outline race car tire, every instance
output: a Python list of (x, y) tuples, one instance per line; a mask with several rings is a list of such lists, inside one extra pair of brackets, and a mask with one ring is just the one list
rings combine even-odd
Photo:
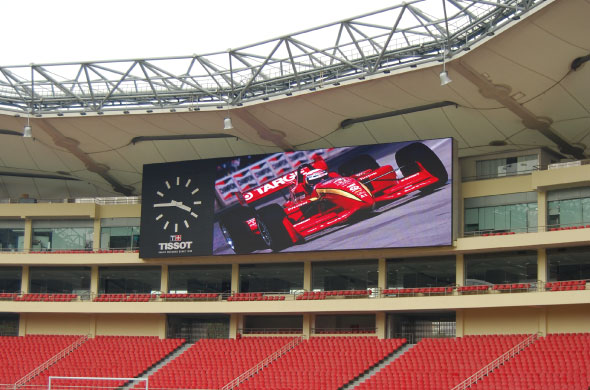
[(379, 165), (374, 158), (369, 155), (365, 154), (361, 154), (352, 159), (345, 162), (339, 166), (338, 171), (341, 176), (351, 176), (369, 169), (372, 170), (379, 168)]
[(286, 215), (282, 207), (277, 204), (271, 204), (258, 210), (257, 222), (261, 233), (262, 238), (268, 247), (274, 251), (279, 251), (293, 245), (293, 242), (283, 222), (286, 217)]
[(261, 247), (261, 239), (255, 234), (254, 234), (246, 222), (248, 220), (255, 217), (254, 209), (253, 211), (250, 207), (241, 206), (231, 210), (221, 216), (219, 222), (220, 228), (228, 245), (233, 249), (236, 254), (247, 254)]
[(395, 158), (396, 162), (404, 177), (409, 175), (415, 173), (415, 167), (411, 165), (415, 162), (419, 162), (430, 174), (439, 179), (439, 182), (434, 185), (423, 189), (426, 191), (430, 191), (445, 184), (448, 179), (448, 173), (442, 162), (436, 154), (427, 146), (421, 143), (413, 143), (404, 147), (395, 153)]

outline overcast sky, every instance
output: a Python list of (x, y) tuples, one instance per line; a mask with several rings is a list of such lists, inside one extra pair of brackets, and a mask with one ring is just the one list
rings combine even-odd
[(69, 0), (3, 0), (2, 9), (0, 65), (23, 65), (33, 63), (81, 62), (95, 60), (125, 59), (200, 54), (223, 51), (348, 18), (395, 5), (400, 0), (376, 0), (364, 1), (342, 0), (299, 0), (295, 1), (265, 0), (228, 0), (224, 1), (202, 0), (107, 0), (91, 1)]

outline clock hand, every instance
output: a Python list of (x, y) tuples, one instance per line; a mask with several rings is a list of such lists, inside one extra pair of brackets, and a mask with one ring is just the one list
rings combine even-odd
[(153, 205), (153, 207), (172, 207), (176, 206), (176, 203), (177, 202), (173, 201), (169, 203), (158, 203)]
[(175, 206), (188, 212), (191, 212), (191, 208), (190, 207), (183, 204), (182, 202), (172, 200), (174, 201), (171, 202), (173, 202)]

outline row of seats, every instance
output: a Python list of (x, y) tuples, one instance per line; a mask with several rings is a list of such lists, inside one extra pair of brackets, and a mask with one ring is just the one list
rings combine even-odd
[(457, 287), (457, 291), (460, 292), (472, 292), (485, 291), (489, 290), (490, 286), (488, 285), (477, 285), (473, 286), (461, 286)]
[(493, 290), (506, 291), (506, 290), (510, 291), (515, 290), (526, 290), (530, 289), (531, 285), (530, 283), (516, 283), (512, 284), (498, 284), (493, 286)]
[(549, 229), (549, 231), (555, 231), (570, 230), (574, 230), (581, 229), (590, 228), (590, 225), (576, 225), (578, 226), (559, 227), (554, 227)]
[(218, 298), (220, 294), (216, 293), (163, 293), (158, 296), (162, 299), (171, 300), (213, 300)]
[(54, 302), (70, 302), (77, 299), (78, 295), (76, 294), (59, 294), (37, 293), (27, 293), (19, 296), (14, 297), (14, 301), (31, 301)]
[(92, 300), (95, 302), (148, 302), (157, 299), (158, 295), (156, 294), (100, 294)]
[(546, 289), (557, 287), (578, 286), (586, 286), (587, 282), (586, 280), (568, 280), (570, 281), (565, 281), (547, 282), (545, 285)]
[(485, 237), (487, 236), (491, 236), (508, 235), (512, 235), (517, 234), (514, 232), (493, 232), (489, 233), (485, 233), (481, 235)]
[(31, 301), (54, 302), (69, 302), (77, 299), (78, 295), (77, 294), (41, 293), (27, 293), (23, 294), (17, 293), (0, 293), (0, 299), (5, 299), (17, 301)]
[(386, 289), (382, 290), (382, 294), (387, 296), (388, 295), (404, 295), (427, 294), (449, 294), (453, 292), (453, 287), (428, 287), (424, 288), (402, 288)]
[(245, 297), (231, 296), (227, 298), (228, 303), (229, 302), (234, 301), (284, 301), (286, 297), (283, 295), (278, 296), (278, 295), (264, 295), (260, 296), (255, 296)]
[(313, 291), (309, 292), (307, 291), (296, 297), (296, 300), (321, 300), (326, 299), (329, 297), (366, 297), (371, 294), (371, 290), (334, 290), (330, 291)]

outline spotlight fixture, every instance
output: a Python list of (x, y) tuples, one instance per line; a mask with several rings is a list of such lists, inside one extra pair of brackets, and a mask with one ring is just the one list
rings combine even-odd
[(23, 137), (26, 138), (32, 138), (32, 127), (28, 124), (24, 126), (23, 133)]
[(30, 124), (30, 115), (31, 113), (30, 108), (27, 114), (27, 122), (23, 129), (23, 135), (21, 135), (25, 138), (32, 138), (32, 128)]
[(452, 81), (448, 74), (446, 70), (446, 52), (449, 45), (449, 35), (448, 20), (446, 6), (446, 0), (442, 0), (445, 24), (446, 34), (446, 41), (443, 47), (443, 71), (439, 74), (441, 86), (447, 85)]
[(441, 86), (443, 86), (450, 83), (452, 81), (448, 75), (448, 71), (444, 70), (440, 73), (440, 76)]
[(234, 128), (232, 122), (231, 118), (229, 116), (224, 119), (224, 130), (230, 130)]

